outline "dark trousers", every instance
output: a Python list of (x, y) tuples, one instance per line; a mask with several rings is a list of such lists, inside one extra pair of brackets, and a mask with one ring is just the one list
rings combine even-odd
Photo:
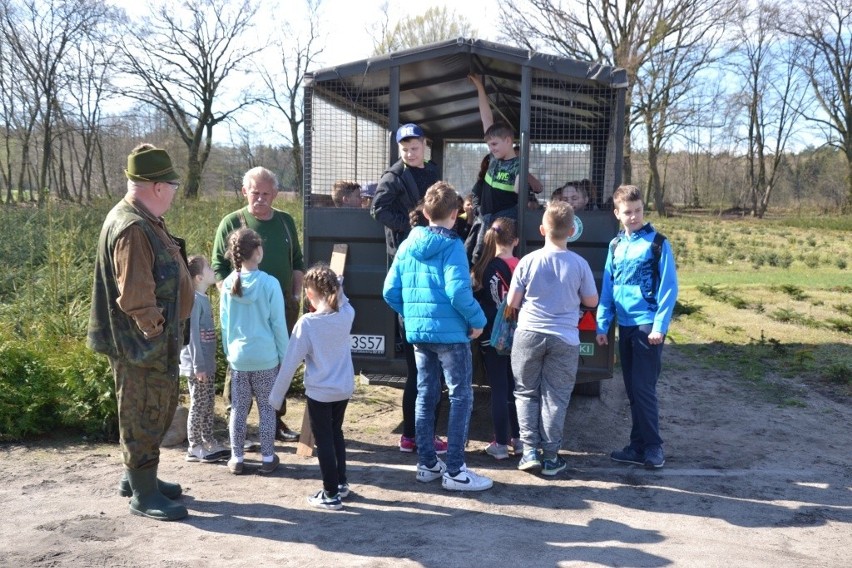
[(499, 355), (493, 347), (482, 345), (481, 350), (491, 391), (491, 407), (492, 419), (494, 427), (495, 441), (500, 444), (505, 445), (509, 444), (509, 438), (520, 438), (519, 426), (514, 394), (515, 382), (511, 367), (511, 361), (509, 356)]
[(642, 325), (638, 326), (619, 326), (619, 352), (625, 389), (630, 404), (632, 423), (629, 445), (642, 454), (648, 448), (662, 446), (663, 441), (659, 433), (659, 415), (656, 385), (661, 369), (662, 344), (652, 346), (648, 341), (648, 336), (652, 329), (652, 325)]
[(346, 469), (346, 450), (342, 427), (345, 412), (349, 401), (345, 400), (332, 402), (320, 402), (307, 397), (307, 406), (312, 431), (314, 435), (318, 459), (322, 477), (324, 490), (330, 495), (336, 495), (338, 491), (338, 486), (347, 482)]
[(130, 469), (143, 469), (156, 467), (159, 462), (160, 444), (173, 419), (179, 396), (179, 373), (176, 359), (169, 367), (169, 371), (164, 372), (132, 365), (120, 360), (109, 358), (115, 380), (119, 425), (120, 444), (124, 465)]

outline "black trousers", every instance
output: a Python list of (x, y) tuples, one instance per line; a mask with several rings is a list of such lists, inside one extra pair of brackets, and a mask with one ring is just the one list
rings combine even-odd
[(311, 427), (314, 435), (318, 459), (322, 477), (324, 490), (330, 495), (336, 495), (338, 491), (338, 486), (347, 482), (346, 469), (346, 453), (345, 442), (342, 429), (343, 420), (348, 403), (348, 399), (334, 402), (320, 402), (307, 397), (307, 406)]

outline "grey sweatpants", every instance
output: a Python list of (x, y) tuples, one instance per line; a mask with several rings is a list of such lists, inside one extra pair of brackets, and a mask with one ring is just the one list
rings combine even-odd
[(515, 379), (515, 398), (521, 438), (525, 450), (541, 447), (545, 459), (554, 458), (561, 447), (566, 414), (575, 382), (579, 356), (579, 345), (570, 345), (558, 337), (537, 332), (517, 329), (514, 336), (511, 356), (512, 368)]

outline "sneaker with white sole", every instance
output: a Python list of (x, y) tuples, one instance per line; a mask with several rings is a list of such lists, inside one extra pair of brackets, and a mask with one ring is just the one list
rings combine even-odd
[(185, 461), (190, 462), (200, 462), (204, 454), (203, 449), (201, 445), (197, 445), (189, 447), (185, 457)]
[(309, 504), (315, 507), (330, 510), (341, 510), (343, 506), (339, 495), (328, 496), (322, 488), (315, 494), (307, 498)]
[(235, 457), (231, 457), (231, 459), (227, 463), (228, 470), (235, 475), (242, 475), (244, 468), (244, 462), (239, 460)]
[(442, 475), (442, 485), (443, 489), (453, 491), (483, 491), (489, 489), (493, 486), (493, 481), (489, 478), (477, 474), (469, 470), (463, 465), (460, 471), (454, 477), (447, 472)]
[(208, 443), (204, 443), (200, 445), (195, 445), (189, 448), (185, 458), (187, 462), (213, 463), (231, 458), (231, 453), (230, 449), (224, 446), (217, 441)]
[(567, 463), (562, 457), (558, 455), (550, 459), (544, 459), (542, 462), (541, 474), (547, 476), (554, 476), (567, 469)]
[(442, 476), (446, 471), (446, 465), (439, 457), (436, 463), (431, 468), (423, 464), (419, 464), (417, 468), (417, 473), (416, 477), (417, 481), (424, 482), (424, 483), (433, 481), (442, 477)]
[(338, 495), (340, 499), (347, 498), (351, 493), (349, 483), (338, 484)]
[(485, 448), (485, 452), (496, 459), (499, 460), (507, 459), (509, 456), (509, 445), (500, 444), (495, 441), (493, 441)]
[(524, 452), (522, 457), (518, 465), (518, 469), (524, 471), (537, 471), (541, 469), (542, 465), (539, 459), (537, 450), (534, 448), (530, 448)]
[(399, 451), (406, 453), (413, 453), (416, 449), (416, 444), (414, 438), (411, 438), (404, 435), (401, 435), (399, 442)]

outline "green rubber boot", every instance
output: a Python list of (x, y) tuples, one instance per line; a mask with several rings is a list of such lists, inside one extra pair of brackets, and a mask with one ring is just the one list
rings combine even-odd
[(171, 500), (161, 493), (158, 487), (157, 467), (144, 469), (127, 469), (127, 474), (133, 493), (129, 507), (131, 513), (159, 520), (170, 521), (185, 518), (188, 514), (187, 509), (182, 505)]
[[(170, 499), (178, 499), (182, 494), (182, 488), (180, 484), (168, 482), (158, 479), (157, 481), (160, 492)], [(127, 474), (125, 470), (118, 487), (120, 496), (125, 497), (131, 497), (133, 493), (130, 484)]]

